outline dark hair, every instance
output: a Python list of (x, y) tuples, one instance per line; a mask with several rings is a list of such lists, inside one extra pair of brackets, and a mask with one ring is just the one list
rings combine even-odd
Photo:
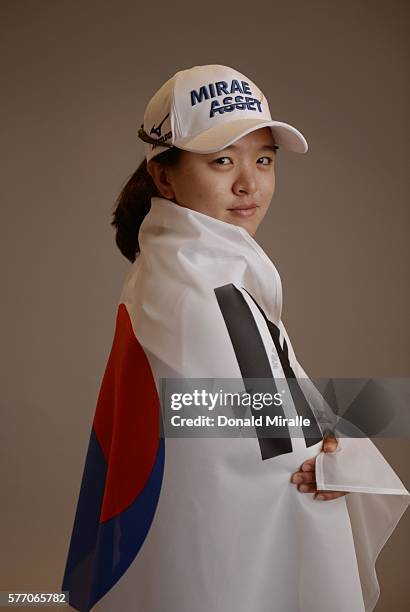
[[(115, 241), (120, 251), (130, 262), (134, 262), (139, 251), (138, 232), (143, 220), (151, 208), (151, 197), (160, 195), (152, 178), (147, 169), (147, 161), (145, 158), (129, 178), (120, 193), (116, 201), (112, 224), (116, 229)], [(180, 159), (181, 149), (173, 147), (153, 157), (153, 161), (166, 167), (176, 165)]]

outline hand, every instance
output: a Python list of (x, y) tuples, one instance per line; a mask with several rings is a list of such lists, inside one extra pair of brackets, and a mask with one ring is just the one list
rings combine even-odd
[[(292, 475), (291, 482), (297, 484), (299, 492), (314, 493), (314, 499), (323, 500), (323, 501), (336, 499), (347, 494), (347, 492), (337, 491), (321, 491), (316, 489), (315, 466), (316, 457), (312, 457), (304, 462), (300, 467), (299, 470)], [(338, 443), (336, 438), (332, 435), (323, 438), (322, 452), (333, 452), (336, 450)]]

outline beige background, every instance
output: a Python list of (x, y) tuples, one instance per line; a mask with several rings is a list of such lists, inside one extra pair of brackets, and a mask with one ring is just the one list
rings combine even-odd
[[(59, 590), (62, 577), (97, 394), (112, 341), (117, 303), (128, 264), (116, 248), (110, 221), (114, 200), (126, 179), (143, 157), (143, 145), (135, 137), (148, 99), (175, 71), (198, 64), (219, 63), (233, 66), (257, 82), (269, 99), (273, 117), (293, 124), (302, 131), (311, 146), (307, 155), (279, 152), (276, 190), (271, 209), (256, 238), (279, 268), (284, 288), (283, 318), (300, 361), (312, 377), (409, 377), (409, 253), (408, 150), (409, 142), (408, 33), (409, 2), (396, 0), (301, 1), (233, 1), (156, 3), (49, 0), (1, 0), (0, 5), (2, 77), (2, 221), (1, 225), (2, 299), (1, 467), (2, 477), (0, 590)], [(405, 610), (410, 597), (408, 551), (410, 516), (407, 512), (381, 554), (377, 565), (382, 593), (376, 612)], [(409, 440), (381, 441), (376, 442), (409, 489)]]

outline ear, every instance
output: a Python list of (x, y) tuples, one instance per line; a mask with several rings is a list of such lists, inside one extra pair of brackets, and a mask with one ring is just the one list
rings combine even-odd
[(174, 199), (175, 195), (170, 178), (170, 171), (164, 166), (150, 159), (147, 164), (147, 171), (151, 176), (161, 196), (167, 199)]

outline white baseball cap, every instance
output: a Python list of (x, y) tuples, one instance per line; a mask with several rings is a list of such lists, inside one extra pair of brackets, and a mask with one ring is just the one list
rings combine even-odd
[(306, 139), (295, 127), (280, 121), (272, 120), (267, 99), (259, 88), (249, 78), (232, 68), (217, 64), (198, 66), (179, 71), (162, 85), (147, 104), (143, 122), (137, 136), (144, 141), (147, 161), (173, 146), (196, 153), (211, 153), (221, 150), (252, 131), (265, 127), (270, 127), (276, 144), (290, 151), (301, 153), (307, 152), (308, 146)]

